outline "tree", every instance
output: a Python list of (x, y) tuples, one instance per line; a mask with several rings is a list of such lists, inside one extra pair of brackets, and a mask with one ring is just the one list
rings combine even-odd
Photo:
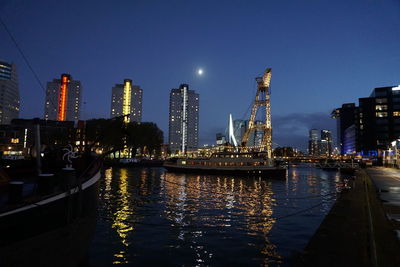
[(147, 122), (142, 123), (132, 122), (126, 124), (120, 119), (93, 119), (86, 122), (86, 140), (94, 146), (101, 146), (105, 152), (113, 150), (123, 150), (125, 145), (131, 151), (131, 155), (134, 157), (138, 148), (142, 151), (146, 148), (150, 153), (156, 156), (160, 154), (161, 148), (163, 141), (163, 132), (159, 129), (155, 123)]

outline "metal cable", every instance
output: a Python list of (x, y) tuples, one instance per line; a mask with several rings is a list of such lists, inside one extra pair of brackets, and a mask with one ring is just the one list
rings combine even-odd
[[(18, 44), (16, 40), (8, 28), (4, 21), (0, 15), (0, 22), (3, 26), (5, 30), (11, 39), (13, 43), (14, 44), (21, 55), (24, 61), (32, 73), (35, 79), (39, 85), (42, 89), (46, 96), (46, 90), (43, 85), (34, 69), (33, 68), (26, 56)], [(51, 99), (50, 101), (51, 103), (56, 110), (57, 108), (57, 107)]]

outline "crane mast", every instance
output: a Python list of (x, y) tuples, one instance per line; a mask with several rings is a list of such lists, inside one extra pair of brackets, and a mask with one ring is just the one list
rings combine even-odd
[[(272, 158), (272, 126), (271, 121), (270, 98), (270, 84), (272, 72), (271, 68), (267, 68), (264, 73), (262, 77), (256, 77), (257, 87), (257, 91), (255, 99), (253, 103), (251, 116), (249, 121), (248, 128), (244, 134), (242, 140), (242, 146), (247, 146), (249, 138), (251, 132), (260, 131), (264, 134), (258, 151), (267, 152), (268, 158)], [(265, 121), (260, 123), (256, 123), (255, 119), (259, 109), (263, 108), (265, 106)]]

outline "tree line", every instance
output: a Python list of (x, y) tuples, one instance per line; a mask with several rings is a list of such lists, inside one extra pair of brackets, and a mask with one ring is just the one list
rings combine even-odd
[(163, 142), (163, 132), (159, 129), (155, 123), (149, 122), (141, 122), (143, 123), (133, 122), (126, 123), (120, 118), (118, 119), (94, 119), (86, 121), (85, 139), (87, 140), (87, 143), (93, 146), (102, 148), (105, 152), (114, 151), (114, 156), (119, 154), (118, 152), (125, 148), (129, 150), (131, 156), (135, 156), (139, 149), (142, 153), (154, 155), (159, 155), (160, 153)]

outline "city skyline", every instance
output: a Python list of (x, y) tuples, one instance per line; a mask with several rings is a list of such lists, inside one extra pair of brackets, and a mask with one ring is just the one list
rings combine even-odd
[[(289, 145), (305, 150), (309, 128), (328, 129), (335, 133), (335, 120), (328, 118), (331, 110), (342, 104), (356, 101), (360, 95), (366, 95), (375, 87), (398, 86), (400, 53), (397, 48), (400, 38), (398, 34), (400, 5), (395, 0), (383, 3), (353, 0), (330, 3), (298, 1), (290, 5), (256, 1), (250, 6), (241, 1), (216, 3), (205, 1), (201, 5), (193, 1), (141, 2), (111, 5), (110, 1), (98, 1), (94, 13), (89, 3), (79, 3), (74, 11), (78, 15), (74, 21), (68, 20), (72, 13), (68, 9), (73, 3), (44, 1), (39, 4), (20, 1), (0, 4), (0, 16), (4, 20), (35, 69), (43, 83), (66, 72), (72, 74), (85, 85), (81, 117), (85, 119), (107, 117), (110, 109), (109, 90), (117, 81), (130, 76), (147, 90), (143, 100), (143, 121), (154, 121), (163, 130), (166, 138), (168, 130), (168, 96), (170, 88), (182, 82), (190, 84), (202, 96), (200, 105), (206, 105), (210, 108), (200, 110), (200, 144), (213, 143), (216, 132), (223, 132), (230, 112), (234, 119), (249, 119), (244, 115), (254, 96), (256, 88), (254, 79), (267, 67), (274, 69), (271, 84), (271, 111), (274, 143), (283, 146)], [(0, 34), (2, 39), (0, 59), (17, 64), (21, 96), (21, 118), (42, 117), (44, 93), (37, 84), (2, 27)], [(261, 11), (257, 14), (253, 11), (255, 6)], [(65, 11), (61, 14), (55, 11), (61, 9)], [(126, 17), (133, 18), (127, 22)]]

